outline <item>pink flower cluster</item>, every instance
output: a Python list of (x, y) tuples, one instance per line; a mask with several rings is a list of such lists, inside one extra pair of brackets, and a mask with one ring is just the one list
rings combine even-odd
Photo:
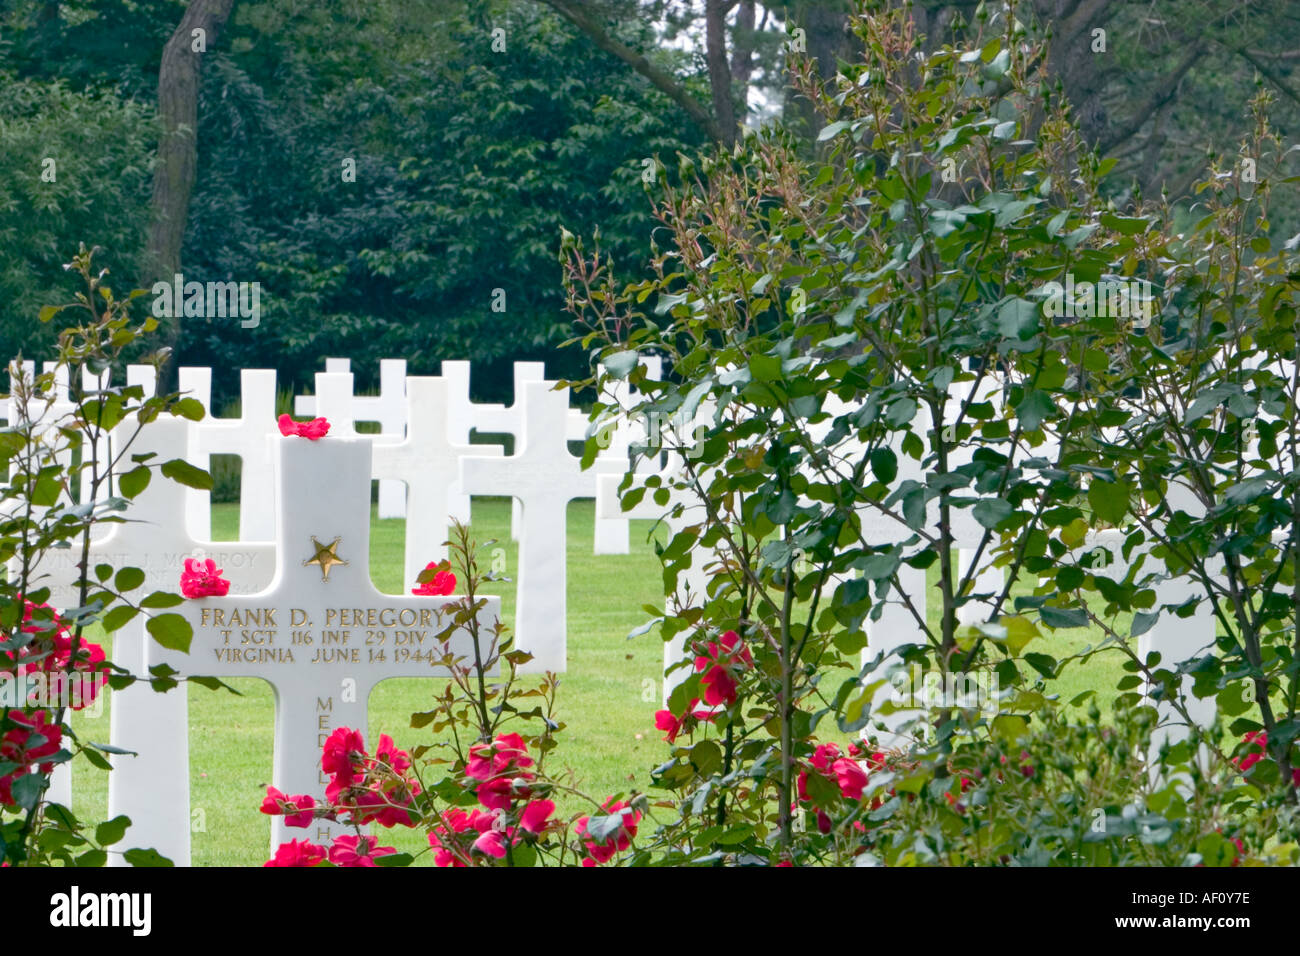
[(265, 863), (263, 867), (310, 867), (320, 865), (326, 861), (339, 867), (376, 867), (375, 858), (396, 853), (393, 847), (378, 847), (376, 837), (361, 835), (342, 835), (336, 838), (328, 849), (306, 840), (294, 840), (281, 845), (273, 858)]
[[(817, 746), (808, 766), (800, 770), (797, 780), (797, 790), (799, 802), (809, 804), (816, 810), (819, 832), (830, 833), (833, 824), (826, 807), (818, 806), (808, 788), (809, 774), (816, 774), (835, 783), (842, 799), (856, 802), (862, 800), (864, 790), (870, 778), (858, 761), (861, 752), (856, 745), (849, 744), (847, 756), (841, 754), (840, 748), (834, 742)], [(884, 766), (884, 754), (871, 754), (870, 762), (874, 766)]]
[(12, 790), (13, 784), (36, 769), (39, 773), (48, 775), (53, 769), (53, 764), (44, 761), (58, 752), (62, 743), (62, 728), (58, 723), (48, 723), (49, 714), (43, 709), (28, 711), (12, 709), (7, 712), (7, 721), (14, 726), (0, 736), (0, 763), (16, 764), (17, 768), (6, 774), (0, 776), (0, 806), (15, 806)]
[[(1258, 749), (1250, 750), (1241, 757), (1233, 758), (1231, 762), (1244, 774), (1258, 763), (1267, 758), (1268, 737), (1266, 731), (1262, 731), (1250, 732), (1243, 737), (1243, 743)], [(1294, 786), (1300, 787), (1300, 767), (1292, 770), (1292, 781)]]
[(665, 709), (655, 712), (655, 722), (658, 729), (666, 732), (664, 740), (669, 743), (673, 743), (682, 733), (692, 731), (700, 722), (711, 722), (716, 716), (711, 710), (694, 709), (699, 702), (698, 698), (690, 700), (685, 712), (681, 716), (674, 715), (670, 709)]
[(606, 862), (618, 852), (626, 851), (635, 837), (641, 816), (640, 812), (631, 808), (623, 801), (613, 802), (612, 798), (601, 805), (606, 815), (621, 814), (623, 819), (618, 829), (611, 835), (602, 840), (588, 838), (590, 818), (586, 816), (580, 817), (575, 824), (575, 833), (582, 839), (587, 855), (581, 864), (585, 867), (595, 866)]
[[(434, 574), (431, 579), (412, 589), (411, 593), (418, 596), (443, 596), (450, 595), (456, 587), (456, 575), (449, 570), (443, 569)], [(426, 572), (439, 567), (440, 562), (431, 562), (425, 567)]]
[[(420, 793), (419, 784), (405, 773), (411, 766), (410, 754), (397, 748), (391, 737), (382, 734), (374, 757), (368, 754), (360, 731), (341, 727), (332, 733), (323, 747), (322, 768), (330, 777), (325, 794), (329, 806), (321, 808), (310, 795), (288, 795), (270, 786), (260, 810), (270, 815), (285, 815), (287, 827), (307, 827), (316, 816), (362, 825), (374, 822), (384, 827), (413, 826), (420, 820), (413, 798)], [(338, 836), (328, 850), (305, 840), (282, 844), (266, 866), (314, 866), (327, 860), (337, 866), (374, 866), (373, 858), (395, 853), (392, 847), (377, 847), (373, 836)]]
[[(64, 702), (73, 709), (79, 710), (93, 702), (106, 682), (110, 672), (102, 646), (81, 638), (74, 660), (73, 647), (75, 637), (61, 617), (47, 604), (36, 605), (24, 599), (24, 606), (21, 633), (33, 635), (27, 645), (14, 651), (0, 651), (0, 678), (11, 678), (42, 674), (53, 685), (64, 675), (71, 673), (81, 675), (71, 699)], [(49, 617), (35, 615), (38, 610), (51, 612)]]
[[(471, 746), (464, 773), (468, 780), (475, 781), (474, 793), (484, 810), (453, 808), (442, 814), (441, 823), (432, 829), (428, 837), (438, 866), (468, 866), (473, 859), (473, 852), (495, 859), (503, 859), (525, 835), (540, 836), (549, 828), (556, 805), (549, 799), (534, 799), (534, 764), (521, 735), (512, 733), (498, 735), (489, 743), (478, 743)], [(471, 843), (466, 834), (475, 835)]]
[(330, 424), (325, 418), (317, 417), (305, 422), (294, 421), (289, 414), (281, 414), (278, 419), (278, 426), (282, 435), (288, 437), (294, 436), (306, 438), (313, 441), (318, 440), (326, 435), (330, 428)]
[(739, 676), (743, 670), (753, 666), (752, 655), (736, 631), (727, 630), (716, 642), (708, 642), (701, 655), (695, 658), (694, 666), (697, 673), (702, 673), (700, 684), (704, 691), (704, 702), (712, 707), (733, 705), (738, 697)]
[(697, 655), (694, 660), (694, 671), (703, 675), (699, 681), (707, 708), (697, 709), (701, 699), (695, 697), (689, 701), (683, 713), (677, 715), (670, 709), (659, 710), (655, 715), (656, 728), (665, 732), (664, 740), (672, 744), (681, 734), (691, 732), (700, 722), (713, 722), (719, 709), (733, 706), (739, 698), (739, 680), (743, 671), (753, 666), (752, 655), (737, 632), (728, 629), (715, 641), (696, 646)]
[(198, 599), (211, 596), (224, 597), (229, 593), (230, 582), (222, 577), (223, 569), (217, 568), (214, 560), (209, 558), (201, 562), (197, 559), (187, 558), (184, 563), (184, 569), (180, 578), (180, 589), (183, 596), (189, 599)]
[(414, 796), (420, 793), (419, 783), (405, 775), (411, 766), (409, 753), (396, 748), (391, 737), (382, 733), (374, 758), (367, 755), (361, 732), (341, 727), (328, 738), (323, 749), (322, 770), (331, 777), (324, 794), (332, 807), (344, 809), (354, 823), (364, 824), (373, 822), (385, 827), (416, 825), (419, 813), (414, 807)]

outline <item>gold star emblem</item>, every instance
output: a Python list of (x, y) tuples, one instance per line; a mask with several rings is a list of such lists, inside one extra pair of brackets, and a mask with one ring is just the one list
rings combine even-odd
[(315, 550), (314, 557), (303, 561), (303, 566), (317, 565), (321, 567), (323, 581), (328, 581), (329, 574), (332, 567), (337, 564), (346, 566), (349, 562), (338, 557), (336, 550), (341, 538), (337, 537), (328, 545), (322, 545), (316, 537), (312, 536), (312, 545)]

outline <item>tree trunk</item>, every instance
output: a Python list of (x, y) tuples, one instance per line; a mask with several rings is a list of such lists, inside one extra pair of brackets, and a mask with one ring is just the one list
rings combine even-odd
[[(825, 82), (832, 80), (837, 72), (839, 59), (847, 57), (854, 46), (854, 38), (850, 36), (846, 29), (852, 10), (852, 5), (845, 0), (801, 0), (789, 5), (789, 14), (798, 28), (804, 30), (807, 54), (816, 64), (818, 76)], [(785, 121), (810, 140), (814, 139), (819, 131), (818, 117), (810, 101), (791, 95), (792, 91), (788, 89), (783, 112)]]
[[(212, 50), (236, 0), (191, 0), (179, 24), (164, 48), (159, 73), (158, 105), (161, 128), (153, 185), (145, 260), (144, 287), (160, 280), (170, 281), (180, 269), (180, 257), (191, 196), (196, 176), (198, 119), (197, 112), (201, 52), (194, 49)], [(178, 315), (163, 323), (163, 345), (175, 350), (182, 324)]]
[(738, 6), (732, 41), (731, 79), (733, 102), (738, 106), (737, 122), (743, 124), (748, 116), (748, 94), (754, 66), (754, 52), (756, 40), (756, 5), (754, 0), (743, 0)]
[(706, 59), (712, 95), (713, 113), (722, 134), (722, 143), (728, 147), (734, 143), (736, 132), (735, 108), (732, 98), (731, 74), (726, 46), (726, 0), (706, 0)]
[(717, 120), (674, 75), (654, 64), (643, 54), (627, 46), (614, 37), (593, 15), (600, 11), (590, 9), (589, 5), (568, 0), (538, 0), (553, 9), (583, 32), (597, 47), (615, 56), (646, 78), (684, 110), (694, 123), (712, 139), (721, 141), (725, 138), (723, 129)]

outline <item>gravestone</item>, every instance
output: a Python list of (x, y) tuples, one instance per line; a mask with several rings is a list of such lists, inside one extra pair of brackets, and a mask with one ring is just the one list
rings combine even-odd
[[(619, 379), (607, 384), (601, 403), (613, 406), (620, 410), (617, 418), (608, 418), (613, 412), (606, 412), (602, 422), (606, 443), (597, 453), (593, 466), (599, 474), (617, 475), (621, 479), (628, 469), (632, 447), (637, 444), (645, 445), (648, 441), (649, 430), (648, 423), (629, 414), (637, 403), (634, 399), (636, 395), (627, 379)], [(594, 554), (625, 554), (629, 552), (629, 519), (620, 512), (617, 494), (618, 482), (611, 483), (597, 478), (594, 535)], [(571, 409), (568, 438), (572, 441), (585, 441), (597, 424), (579, 409)], [(647, 371), (647, 378), (655, 380), (661, 375), (662, 361), (655, 355), (641, 358), (640, 363)], [(638, 463), (638, 473), (643, 473), (648, 464), (644, 459)], [(610, 494), (616, 496), (611, 500), (601, 496)], [(606, 371), (601, 365), (600, 375)]]
[[(380, 434), (390, 441), (398, 441), (404, 436), (407, 423), (406, 415), (405, 384), (407, 364), (405, 359), (381, 359), (380, 364), (380, 394), (376, 396), (351, 395), (346, 406), (335, 410), (333, 418), (318, 410), (315, 396), (296, 396), (294, 413), (301, 417), (314, 417), (320, 415), (330, 419), (332, 424), (341, 424), (346, 417), (350, 431), (355, 431), (355, 423), (360, 421), (380, 423)], [(404, 490), (398, 482), (387, 480), (380, 482), (378, 498), (378, 517), (383, 518), (402, 518), (406, 516)], [(326, 362), (326, 373), (351, 373), (350, 359), (328, 358)]]
[[(212, 416), (211, 395), (211, 369), (206, 367), (179, 367), (178, 372), (178, 388), (183, 397), (193, 398), (201, 404), (205, 411), (204, 423)], [(186, 488), (186, 522), (190, 534), (197, 538), (211, 538), (211, 491), (204, 489)], [(198, 468), (211, 472), (211, 455), (198, 450), (197, 427), (190, 430), (190, 446), (185, 459)]]
[[(1156, 581), (1153, 586), (1156, 593), (1155, 609), (1197, 599), (1195, 611), (1187, 618), (1179, 618), (1171, 611), (1161, 611), (1155, 623), (1138, 638), (1137, 654), (1144, 663), (1153, 650), (1162, 656), (1158, 668), (1171, 669), (1183, 662), (1212, 652), (1216, 633), (1216, 622), (1212, 607), (1200, 582), (1187, 574)], [(1092, 532), (1076, 554), (1092, 553), (1092, 567), (1109, 577), (1121, 578), (1128, 572), (1129, 564), (1151, 545), (1138, 545), (1126, 562), (1122, 549), (1126, 533), (1118, 528)], [(1152, 755), (1158, 752), (1162, 741), (1174, 742), (1185, 738), (1189, 731), (1186, 722), (1169, 702), (1157, 701), (1158, 728), (1152, 739)], [(1217, 707), (1213, 698), (1197, 699), (1191, 693), (1193, 678), (1188, 675), (1183, 678), (1182, 691), (1189, 715), (1200, 727), (1208, 727), (1213, 721)], [(1204, 513), (1204, 507), (1191, 491), (1182, 485), (1171, 483), (1165, 493), (1170, 506), (1195, 517)], [(1139, 573), (1140, 578), (1153, 570), (1165, 575), (1162, 561), (1148, 556)], [(1222, 557), (1207, 560), (1207, 569), (1213, 573), (1222, 568)], [(1152, 688), (1144, 685), (1144, 692), (1149, 698)]]
[(552, 391), (549, 381), (524, 382), (522, 389), (524, 415), (514, 455), (502, 458), (471, 456), (460, 459), (462, 490), (472, 495), (510, 495), (522, 501), (522, 526), (519, 540), (516, 613), (516, 647), (533, 655), (533, 659), (521, 669), (525, 672), (562, 671), (566, 668), (566, 514), (569, 501), (578, 497), (594, 497), (594, 474), (580, 470), (580, 460), (569, 453), (566, 440), (568, 393)]
[[(180, 609), (195, 627), (189, 655), (151, 645), (149, 664), (166, 663), (187, 674), (262, 678), (274, 687), (276, 714), (272, 784), (288, 794), (308, 793), (321, 801), (327, 779), (320, 769), (321, 747), (333, 730), (345, 726), (368, 732), (368, 698), (375, 685), (390, 678), (447, 676), (440, 663), (445, 650), (436, 637), (450, 622), (441, 611), (453, 598), (382, 595), (371, 583), (369, 567), (371, 440), (367, 437), (308, 440), (291, 436), (276, 441), (278, 530), (276, 571), (268, 588), (253, 595), (187, 601)], [(308, 831), (290, 829), (279, 815), (272, 820), (272, 848), (294, 836), (326, 841), (351, 829), (320, 820)], [(458, 658), (474, 659), (469, 633), (458, 630), (447, 643)], [(478, 617), (485, 636), (500, 612), (500, 598), (488, 597)]]
[(351, 438), (357, 436), (351, 411), (354, 400), (354, 377), (352, 372), (333, 372), (315, 373), (314, 380), (315, 392), (313, 414), (325, 418), (330, 424), (329, 435), (338, 438)]
[(373, 453), (374, 476), (400, 482), (406, 495), (406, 520), (404, 558), (404, 586), (413, 588), (417, 576), (429, 562), (446, 558), (451, 500), (459, 487), (460, 460), (466, 456), (493, 457), (503, 453), (501, 446), (460, 444), (450, 438), (448, 426), (448, 383), (443, 378), (411, 376), (406, 380), (407, 434), (401, 443), (375, 445)]
[[(622, 505), (618, 489), (626, 475), (602, 474), (597, 477), (597, 501), (605, 516), (618, 513), (625, 519), (646, 519), (662, 523), (668, 532), (668, 542), (686, 527), (707, 522), (707, 508), (689, 488), (678, 486), (677, 481), (685, 479), (683, 462), (679, 453), (671, 452), (667, 466), (663, 471), (637, 472), (627, 491), (645, 486), (644, 481), (649, 474), (657, 474), (663, 481), (660, 487), (668, 490), (667, 500), (662, 504), (656, 502), (653, 489), (649, 489), (639, 502), (625, 510)], [(697, 543), (691, 552), (691, 564), (679, 577), (675, 598), (682, 606), (697, 605), (705, 598), (711, 567), (718, 559), (718, 551)], [(678, 633), (664, 644), (662, 695), (665, 706), (673, 689), (689, 676), (689, 668), (669, 669), (686, 656), (684, 633)], [(680, 514), (673, 513), (679, 503), (682, 509)]]
[[(448, 441), (463, 445), (469, 444), (474, 425), (474, 404), (470, 397), (471, 362), (465, 361), (442, 360), (441, 365), (441, 376), (447, 383), (448, 411)], [(471, 497), (461, 489), (458, 482), (453, 492), (448, 515), (467, 523), (471, 520)]]
[(213, 417), (209, 407), (207, 417), (194, 425), (192, 449), (197, 456), (228, 454), (237, 456), (241, 459), (240, 516), (240, 541), (269, 541), (274, 538), (276, 523), (274, 466), (272, 456), (273, 441), (279, 438), (276, 411), (276, 372), (272, 370), (242, 369), (241, 374), (241, 413), (239, 418)]
[[(961, 606), (957, 613), (958, 623), (967, 625), (986, 622), (993, 608), (993, 601), (1005, 587), (1005, 575), (1002, 569), (991, 565), (995, 547), (1000, 539), (994, 531), (982, 551), (978, 550), (987, 530), (975, 520), (972, 507), (950, 509), (953, 537), (958, 548), (957, 581), (963, 582), (978, 559), (979, 569), (971, 582), (971, 594), (977, 598)], [(995, 376), (980, 382), (975, 402), (991, 402), (996, 417), (1002, 414), (1002, 399), (1001, 380)], [(961, 405), (975, 383), (962, 382), (951, 385), (945, 413), (945, 422), (950, 425), (956, 421)], [(951, 433), (945, 440), (951, 445), (948, 460), (950, 471), (973, 462), (974, 446), (968, 443), (956, 442)], [(970, 486), (957, 492), (958, 497), (969, 497), (974, 494)], [(963, 422), (969, 424), (972, 420), (968, 415)]]
[[(152, 847), (182, 866), (189, 862), (187, 699), (185, 687), (158, 694), (146, 683), (137, 683), (124, 690), (111, 692), (110, 740), (114, 746), (134, 752), (139, 756), (112, 756), (113, 770), (109, 776), (108, 817), (124, 814), (132, 818), (132, 845)], [(155, 590), (179, 591), (179, 581), (186, 557), (212, 558), (224, 571), (234, 593), (258, 590), (270, 580), (273, 560), (271, 543), (214, 542), (191, 539), (185, 528), (186, 487), (155, 473), (146, 488), (131, 502), (125, 524), (114, 524), (106, 537), (91, 543), (90, 563), (109, 562), (115, 567), (134, 566), (145, 570), (146, 580), (136, 593), (141, 597)], [(132, 453), (154, 452), (158, 463), (185, 456), (190, 422), (164, 415), (143, 428), (132, 444)], [(146, 676), (147, 644), (151, 642), (142, 616), (113, 633), (112, 661), (138, 676)], [(57, 607), (77, 603), (69, 585), (77, 573), (72, 552), (51, 552), (54, 561), (45, 568), (55, 589), (51, 600)]]
[[(515, 362), (513, 364), (513, 400), (511, 405), (474, 403), (470, 405), (472, 426), (479, 432), (493, 434), (511, 434), (517, 443), (521, 438), (524, 419), (525, 383), (546, 381), (544, 362)], [(521, 527), (521, 504), (517, 498), (511, 498), (511, 540), (518, 540)], [(553, 386), (555, 382), (547, 382)]]

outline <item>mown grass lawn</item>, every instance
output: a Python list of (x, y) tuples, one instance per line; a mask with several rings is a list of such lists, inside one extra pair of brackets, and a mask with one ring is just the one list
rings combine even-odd
[[(633, 522), (629, 555), (595, 556), (592, 551), (594, 505), (589, 500), (572, 503), (568, 513), (568, 670), (561, 677), (558, 718), (566, 725), (549, 769), (572, 768), (577, 786), (598, 798), (648, 786), (650, 769), (667, 760), (669, 750), (654, 726), (653, 715), (660, 705), (662, 646), (654, 632), (628, 641), (626, 634), (646, 619), (641, 606), (661, 602), (661, 573), (647, 538), (652, 522)], [(269, 684), (252, 678), (228, 681), (241, 695), (190, 686), (191, 798), (194, 813), (193, 858), (194, 865), (260, 865), (268, 856), (270, 819), (258, 811), (272, 767), (273, 696)], [(371, 696), (368, 743), (387, 732), (405, 749), (431, 741), (427, 731), (410, 728), (410, 714), (427, 709), (435, 680), (408, 679), (385, 682)], [(404, 521), (373, 520), (370, 573), (381, 591), (399, 594), (411, 585), (401, 581)], [(1096, 688), (1104, 705), (1114, 696), (1113, 686), (1121, 674), (1121, 655), (1111, 650), (1067, 671), (1053, 689), (1066, 701), (1085, 689)], [(516, 550), (509, 538), (510, 503), (504, 499), (475, 499), (473, 527), (480, 544), (491, 539), (506, 549), (507, 575), (515, 566)], [(74, 778), (74, 808), (85, 820), (102, 821), (106, 810), (107, 776), (81, 762)], [(1101, 639), (1100, 633), (1064, 632), (1044, 639), (1038, 648), (1060, 658)], [(108, 741), (110, 701), (97, 719), (77, 714), (76, 727), (83, 740)], [(237, 537), (238, 517), (234, 504), (213, 507), (213, 535), (228, 540)], [(486, 590), (501, 594), (506, 625), (513, 624), (514, 585), (502, 581)], [(385, 842), (413, 852), (426, 845), (417, 833), (389, 833)]]

